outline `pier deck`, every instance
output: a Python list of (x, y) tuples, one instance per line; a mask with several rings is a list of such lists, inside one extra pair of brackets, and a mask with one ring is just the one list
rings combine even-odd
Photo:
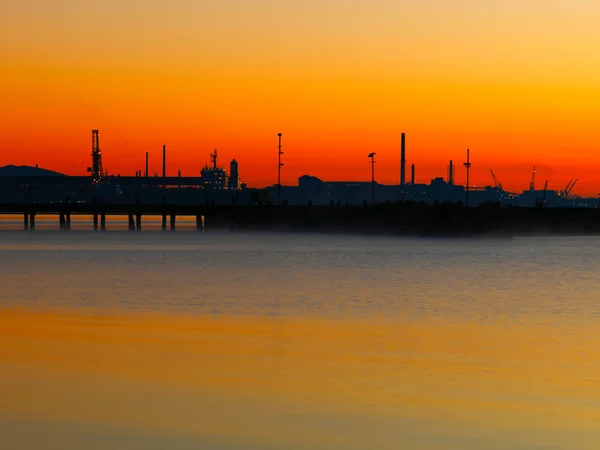
[(470, 208), (455, 204), (443, 204), (431, 205), (408, 202), (404, 203), (354, 206), (330, 205), (324, 206), (300, 205), (296, 206), (258, 205), (180, 204), (171, 203), (151, 204), (138, 203), (128, 204), (74, 203), (73, 202), (0, 204), (0, 220), (7, 215), (19, 215), (23, 217), (23, 228), (30, 230), (35, 229), (36, 215), (55, 215), (59, 217), (58, 225), (61, 230), (70, 230), (71, 215), (93, 215), (93, 230), (106, 230), (106, 216), (128, 216), (130, 230), (142, 230), (142, 216), (162, 216), (162, 230), (175, 230), (178, 215), (195, 217), (198, 231), (206, 231), (208, 227), (241, 230), (342, 232), (378, 234), (445, 236), (549, 234), (600, 235), (600, 209), (578, 208), (505, 208), (495, 204)]

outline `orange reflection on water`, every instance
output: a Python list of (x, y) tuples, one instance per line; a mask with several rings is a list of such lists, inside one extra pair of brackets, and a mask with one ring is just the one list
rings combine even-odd
[[(0, 313), (0, 416), (72, 424), (95, 423), (110, 427), (198, 436), (221, 436), (244, 445), (273, 443), (292, 448), (398, 448), (394, 444), (412, 436), (415, 448), (472, 448), (449, 438), (461, 433), (472, 437), (513, 439), (512, 444), (571, 443), (573, 448), (593, 448), (592, 435), (600, 422), (600, 331), (590, 328), (556, 330), (531, 323), (511, 328), (493, 324), (465, 323), (351, 321), (213, 316), (171, 317), (140, 315), (77, 314), (71, 311), (14, 310)], [(441, 443), (433, 445), (430, 436), (438, 436)]]

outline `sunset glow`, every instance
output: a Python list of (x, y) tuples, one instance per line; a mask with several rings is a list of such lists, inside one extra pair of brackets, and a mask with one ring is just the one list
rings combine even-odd
[(571, 178), (579, 178), (578, 195), (598, 195), (597, 172), (600, 168), (600, 139), (596, 122), (600, 114), (600, 2), (589, 0), (505, 0), (501, 2), (429, 0), (254, 0), (102, 1), (59, 0), (55, 2), (7, 0), (0, 7), (0, 93), (4, 106), (0, 111), (0, 164), (35, 165), (73, 175), (83, 175), (90, 164), (91, 129), (100, 129), (104, 164), (111, 174), (132, 175), (143, 168), (145, 151), (150, 151), (151, 172), (160, 171), (161, 145), (169, 148), (168, 172), (195, 176), (209, 159), (210, 150), (218, 148), (224, 165), (236, 157), (243, 181), (254, 187), (276, 184), (277, 132), (283, 133), (284, 163), (282, 182), (296, 185), (298, 176), (309, 173), (325, 180), (369, 180), (368, 152), (377, 151), (376, 179), (381, 183), (398, 184), (400, 132), (407, 133), (408, 165), (415, 164), (418, 183), (444, 174), (451, 158), (458, 167), (457, 182), (463, 184), (465, 149), (471, 148), (473, 184), (491, 184), (491, 167), (506, 189), (519, 192), (529, 187), (532, 166), (536, 165), (539, 188), (548, 179), (550, 189), (562, 189)]
[[(143, 430), (169, 435), (228, 437), (235, 433), (247, 448), (257, 448), (268, 439), (271, 444), (281, 446), (304, 444), (316, 448), (363, 448), (382, 444), (386, 438), (377, 438), (377, 427), (367, 423), (334, 437), (324, 431), (313, 433), (309, 422), (282, 421), (281, 405), (298, 408), (296, 416), (308, 415), (326, 420), (328, 414), (337, 413), (346, 420), (354, 420), (361, 411), (372, 411), (382, 423), (394, 423), (398, 442), (409, 442), (399, 418), (410, 417), (416, 428), (411, 431), (433, 435), (468, 429), (470, 433), (498, 433), (498, 423), (511, 430), (511, 438), (532, 445), (540, 434), (531, 435), (533, 430), (547, 435), (543, 442), (565, 443), (570, 435), (553, 434), (560, 427), (578, 431), (577, 449), (595, 448), (590, 436), (595, 435), (600, 413), (590, 405), (597, 402), (597, 379), (575, 378), (569, 367), (580, 367), (587, 360), (590, 374), (598, 364), (598, 351), (578, 346), (579, 337), (597, 343), (597, 331), (579, 332), (540, 351), (539, 344), (554, 339), (545, 333), (522, 326), (513, 329), (469, 323), (450, 325), (431, 323), (385, 325), (368, 323), (242, 319), (199, 316), (193, 319), (144, 316), (82, 315), (58, 311), (21, 312), (7, 310), (0, 318), (1, 357), (10, 367), (0, 388), (3, 398), (0, 416), (32, 417), (65, 427), (94, 423), (96, 428)], [(542, 400), (567, 390), (573, 400), (556, 408)], [(415, 449), (443, 448), (426, 446), (427, 440), (415, 441)], [(267, 430), (262, 425), (267, 418), (277, 425)], [(35, 378), (38, 373), (46, 374), (43, 385)], [(81, 408), (82, 398), (95, 407)], [(335, 428), (335, 420), (325, 424)], [(75, 376), (80, 382), (68, 383)], [(557, 359), (565, 366), (556, 367)]]

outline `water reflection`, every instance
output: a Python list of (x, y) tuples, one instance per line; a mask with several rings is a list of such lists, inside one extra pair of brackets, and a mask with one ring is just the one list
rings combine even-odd
[(598, 287), (589, 259), (600, 246), (600, 241), (569, 239), (468, 243), (283, 235), (205, 235), (157, 237), (114, 235), (108, 238), (91, 234), (19, 234), (0, 242), (0, 431), (4, 447), (12, 449), (320, 449), (595, 449), (600, 441), (600, 329), (596, 326)]
[[(209, 445), (213, 448), (389, 448), (479, 448), (485, 440), (487, 448), (530, 448), (541, 444), (562, 448), (594, 448), (600, 436), (599, 331), (593, 328), (573, 330), (524, 326), (510, 328), (478, 324), (406, 323), (395, 325), (378, 322), (241, 318), (206, 316), (190, 318), (147, 315), (110, 316), (77, 314), (67, 311), (32, 311), (5, 310), (0, 317), (2, 374), (0, 416), (5, 420), (30, 424), (32, 429), (53, 424), (56, 442), (74, 445), (69, 433), (80, 427), (91, 427), (101, 435), (139, 437), (146, 433), (177, 437), (185, 445)], [(10, 426), (1, 431), (12, 440), (9, 448), (17, 448), (19, 441), (35, 439)], [(111, 448), (130, 448), (126, 442), (111, 442)]]

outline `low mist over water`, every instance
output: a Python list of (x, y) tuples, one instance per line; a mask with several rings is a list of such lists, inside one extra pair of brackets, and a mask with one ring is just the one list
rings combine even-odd
[(66, 232), (38, 230), (34, 233), (0, 231), (0, 434), (6, 448), (15, 449), (354, 449), (595, 449), (600, 441), (600, 328), (600, 283), (597, 272), (600, 238), (569, 238), (547, 237), (492, 240), (403, 239), (307, 234)]

